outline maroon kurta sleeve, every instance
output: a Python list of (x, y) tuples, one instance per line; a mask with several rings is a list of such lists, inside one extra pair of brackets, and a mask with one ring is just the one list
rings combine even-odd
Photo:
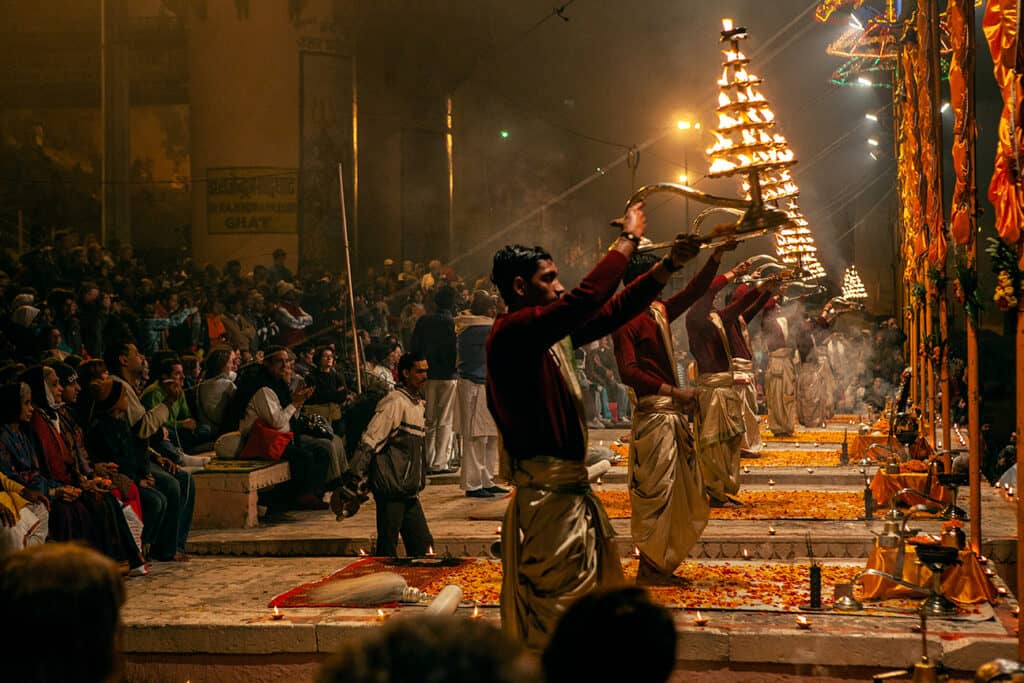
[(771, 289), (769, 288), (764, 291), (754, 302), (754, 303), (743, 312), (741, 316), (745, 322), (749, 324), (761, 311), (773, 297)]
[(665, 302), (666, 312), (670, 322), (675, 320), (708, 291), (720, 265), (720, 259), (711, 256), (700, 271), (690, 280), (686, 287)]
[(644, 396), (657, 394), (662, 384), (675, 384), (647, 371), (643, 366), (656, 360), (652, 358), (641, 358), (638, 352), (638, 343), (643, 341), (646, 326), (643, 319), (646, 314), (642, 314), (614, 332), (612, 336), (617, 364), (623, 383), (633, 389), (637, 396)]
[(579, 347), (606, 336), (647, 309), (664, 287), (649, 272), (637, 278), (628, 286), (603, 305), (600, 310), (577, 330), (572, 333), (573, 347)]
[(611, 250), (577, 286), (555, 301), (543, 306), (523, 308), (508, 314), (502, 330), (504, 334), (516, 337), (520, 343), (545, 350), (572, 333), (601, 310), (615, 291), (628, 263), (628, 259), (620, 252)]

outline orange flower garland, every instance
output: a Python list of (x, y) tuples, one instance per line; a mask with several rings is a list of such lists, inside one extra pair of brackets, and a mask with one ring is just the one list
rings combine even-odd
[(819, 430), (809, 430), (805, 431), (800, 431), (788, 436), (775, 436), (769, 431), (762, 431), (761, 437), (767, 441), (789, 443), (830, 443), (834, 444), (841, 443), (844, 437), (843, 432), (839, 431)]
[[(773, 611), (797, 611), (800, 605), (809, 602), (808, 568), (806, 563), (736, 562), (686, 562), (675, 573), (687, 580), (683, 586), (647, 588), (657, 602), (670, 607), (679, 608), (768, 610)], [(464, 600), (486, 605), (499, 604), (502, 571), (500, 562), (479, 560), (461, 566), (421, 588), (424, 592), (435, 595), (448, 584), (456, 584), (462, 587)], [(862, 568), (858, 566), (822, 564), (822, 592), (826, 597), (832, 595), (836, 583), (849, 582)], [(624, 574), (630, 579), (636, 578), (637, 560), (623, 561)]]
[[(744, 503), (742, 507), (728, 508), (711, 508), (711, 519), (753, 520), (794, 519), (846, 520), (858, 519), (864, 514), (863, 494), (855, 492), (821, 491), (773, 491), (741, 491), (736, 497)], [(611, 519), (627, 519), (632, 515), (628, 491), (622, 490), (601, 490), (595, 492)]]
[(754, 458), (741, 458), (742, 464), (752, 468), (813, 466), (820, 467), (836, 466), (839, 462), (839, 451), (835, 450), (830, 451), (810, 450), (812, 449), (782, 450), (769, 449), (760, 451), (760, 457)]

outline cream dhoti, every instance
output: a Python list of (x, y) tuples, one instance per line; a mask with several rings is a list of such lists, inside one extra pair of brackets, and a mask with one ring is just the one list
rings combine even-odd
[(501, 609), (503, 629), (532, 648), (543, 648), (560, 617), (572, 602), (600, 587), (624, 583), (621, 565), (614, 545), (614, 532), (602, 505), (590, 489), (585, 466), (580, 462), (561, 460), (548, 457), (536, 457), (516, 462), (512, 476), (516, 489), (507, 509), (502, 529), (502, 553), (503, 575)]
[(698, 378), (700, 413), (697, 434), (697, 453), (706, 489), (713, 500), (723, 502), (728, 500), (727, 494), (736, 494), (739, 490), (740, 451), (744, 428), (741, 400), (734, 388), (733, 372), (702, 373)]
[(817, 428), (822, 426), (826, 418), (826, 409), (827, 395), (825, 379), (822, 374), (820, 364), (816, 356), (812, 356), (800, 365), (797, 381), (798, 415), (800, 423), (807, 427)]
[(796, 426), (797, 413), (796, 381), (792, 349), (783, 347), (770, 352), (765, 381), (765, 388), (769, 430), (776, 435), (791, 434)]
[(648, 396), (640, 399), (634, 410), (632, 440), (630, 445), (629, 488), (631, 507), (631, 532), (634, 543), (641, 553), (663, 573), (670, 574), (682, 563), (706, 526), (709, 518), (709, 503), (694, 446), (694, 440), (686, 419), (678, 410), (670, 397)]
[(760, 431), (760, 423), (757, 412), (757, 399), (756, 380), (753, 369), (753, 362), (748, 359), (733, 356), (731, 363), (735, 389), (741, 401), (743, 422), (745, 431), (741, 443), (741, 450), (753, 453), (759, 452), (763, 447), (763, 443)]

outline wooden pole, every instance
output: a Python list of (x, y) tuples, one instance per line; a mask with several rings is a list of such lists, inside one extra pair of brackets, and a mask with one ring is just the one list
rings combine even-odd
[[(1024, 432), (1024, 303), (1018, 303), (1015, 352), (1016, 380), (1016, 428), (1018, 436)], [(1024, 520), (1024, 503), (1021, 499), (1020, 488), (1024, 483), (1024, 468), (1018, 465), (1016, 486), (1017, 494), (1014, 498), (1016, 502), (1017, 533), (1016, 554), (1017, 563), (1016, 572), (1018, 591), (1024, 584)], [(1018, 614), (1018, 659), (1024, 660), (1024, 614)], [(1021, 251), (1020, 244), (1018, 244), (1018, 256), (1020, 259)]]
[[(940, 411), (942, 442), (942, 448), (947, 451), (952, 448), (951, 410), (950, 395), (950, 384), (948, 354), (948, 347), (944, 346), (939, 361), (939, 383), (941, 395), (940, 406)], [(948, 306), (946, 287), (944, 284), (939, 292), (939, 320), (940, 336), (942, 340), (947, 340), (949, 335)], [(950, 472), (952, 457), (948, 451), (943, 457), (944, 472)]]
[[(943, 150), (943, 133), (941, 107), (940, 73), (941, 69), (939, 32), (940, 26), (938, 0), (930, 0), (927, 4), (927, 16), (929, 32), (927, 47), (929, 89), (931, 96), (931, 124), (934, 149), (934, 166), (930, 170), (938, 211), (936, 224), (929, 227), (943, 237), (946, 231), (944, 205)], [(948, 363), (948, 354), (944, 351), (949, 335), (947, 292), (945, 277), (946, 263), (932, 264), (938, 269), (941, 286), (937, 286), (936, 294), (938, 306), (939, 341), (943, 346), (938, 361), (937, 371), (941, 401), (938, 414), (942, 425), (942, 448), (948, 450), (951, 446), (951, 436)], [(945, 471), (949, 473), (951, 457), (947, 454), (944, 458)], [(933, 430), (930, 435), (935, 438)]]
[(346, 263), (346, 277), (351, 323), (356, 372), (357, 392), (362, 394), (362, 377), (361, 373), (362, 355), (359, 340), (355, 309), (354, 305), (353, 276), (352, 272), (345, 199), (342, 165), (339, 161), (338, 169), (340, 210)]
[[(981, 469), (980, 394), (977, 320), (973, 315), (967, 315), (967, 397), (968, 419), (969, 487), (969, 503), (971, 548), (977, 553), (981, 553), (983, 540), (981, 498)], [(977, 135), (975, 78), (976, 24), (974, 9), (970, 0), (956, 0), (963, 4), (967, 30), (967, 60), (964, 71), (967, 98), (965, 116), (967, 120), (966, 137), (966, 150), (968, 162), (967, 197), (969, 204), (970, 229), (965, 252), (966, 268), (971, 272), (977, 272), (977, 242), (978, 238), (977, 221), (976, 154)]]
[[(925, 355), (922, 362), (924, 377), (924, 393), (925, 399), (924, 414), (925, 432), (930, 443), (934, 445), (934, 407), (935, 393), (934, 370), (931, 353), (925, 343)], [(923, 336), (926, 341), (932, 338), (934, 322), (933, 315), (933, 301), (930, 295), (926, 295), (924, 309)], [(927, 280), (927, 270), (923, 276)]]

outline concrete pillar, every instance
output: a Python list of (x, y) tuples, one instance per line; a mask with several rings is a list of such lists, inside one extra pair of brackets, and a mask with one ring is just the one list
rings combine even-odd
[(124, 0), (101, 0), (100, 9), (101, 100), (102, 162), (101, 183), (102, 240), (107, 244), (115, 240), (121, 244), (130, 244), (132, 239), (130, 203), (131, 187), (128, 183), (131, 178), (130, 121), (130, 83), (126, 58), (126, 48), (122, 37), (125, 13)]
[[(221, 266), (229, 259), (239, 259), (246, 271), (257, 264), (270, 264), (272, 251), (281, 247), (288, 253), (287, 265), (294, 270), (301, 253), (319, 255), (333, 251), (331, 269), (340, 269), (340, 223), (320, 221), (314, 234), (299, 244), (304, 229), (301, 211), (322, 212), (333, 195), (334, 215), (337, 211), (336, 158), (321, 158), (325, 189), (311, 205), (300, 186), (308, 174), (299, 174), (304, 149), (300, 135), (310, 140), (309, 121), (323, 122), (324, 111), (334, 111), (350, 126), (351, 86), (335, 82), (339, 69), (316, 69), (311, 83), (305, 54), (334, 55), (348, 51), (339, 47), (333, 1), (325, 0), (297, 3), (229, 0), (207, 0), (189, 3), (188, 36), (192, 178), (192, 250), (195, 260)], [(340, 93), (342, 104), (319, 109), (315, 116), (305, 109), (313, 100), (303, 95), (311, 90), (329, 95)], [(351, 156), (351, 133), (343, 133), (334, 136), (333, 144)], [(336, 227), (337, 239), (324, 233), (328, 226)], [(351, 59), (339, 70), (351, 75)]]

